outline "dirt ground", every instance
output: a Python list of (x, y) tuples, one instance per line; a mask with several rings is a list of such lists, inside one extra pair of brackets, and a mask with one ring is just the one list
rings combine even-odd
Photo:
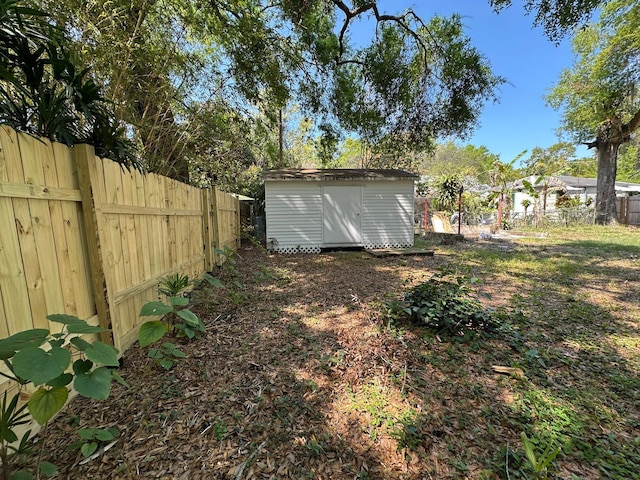
[[(519, 379), (493, 373), (490, 365), (502, 362), (498, 346), (492, 358), (490, 339), (468, 350), (464, 358), (441, 341), (416, 328), (400, 329), (386, 323), (382, 315), (385, 294), (400, 292), (408, 284), (418, 282), (448, 259), (446, 255), (375, 258), (362, 251), (311, 255), (273, 255), (252, 246), (241, 249), (234, 278), (244, 286), (232, 295), (209, 288), (195, 293), (196, 310), (207, 326), (203, 339), (179, 345), (188, 356), (168, 371), (156, 366), (138, 346), (126, 351), (120, 371), (130, 388), (114, 384), (110, 397), (102, 403), (78, 398), (50, 427), (43, 458), (58, 465), (58, 478), (81, 479), (356, 479), (498, 478), (485, 459), (500, 455), (500, 447), (519, 444), (519, 424), (509, 424), (512, 386)], [(94, 459), (81, 465), (82, 456), (65, 448), (77, 439), (77, 427), (117, 427), (121, 433), (116, 442)], [(448, 368), (437, 368), (444, 357)], [(455, 383), (448, 375), (455, 370)], [(235, 272), (227, 272), (229, 282)]]
[[(224, 299), (204, 298), (196, 309), (207, 326), (205, 338), (181, 346), (188, 356), (168, 372), (155, 366), (137, 346), (126, 352), (120, 373), (130, 385), (129, 390), (115, 384), (107, 402), (92, 402), (79, 397), (50, 428), (46, 450), (65, 478), (355, 478), (359, 477), (368, 478), (409, 478), (410, 465), (391, 438), (372, 439), (366, 432), (367, 412), (349, 408), (349, 389), (356, 391), (381, 375), (399, 374), (412, 367), (406, 347), (380, 332), (378, 314), (367, 305), (381, 299), (386, 292), (399, 289), (406, 278), (431, 271), (442, 259), (431, 257), (397, 257), (376, 259), (362, 252), (335, 253), (318, 255), (268, 255), (253, 246), (241, 250), (238, 262), (238, 279), (245, 286), (248, 298), (238, 306)], [(64, 450), (74, 440), (77, 426), (116, 427), (122, 432), (116, 444), (101, 456), (81, 466), (79, 453)]]

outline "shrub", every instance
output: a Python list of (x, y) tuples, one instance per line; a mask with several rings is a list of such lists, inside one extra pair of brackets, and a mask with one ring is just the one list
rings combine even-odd
[(454, 335), (462, 335), (471, 330), (478, 331), (494, 331), (500, 324), (493, 311), (483, 306), (471, 290), (469, 284), (477, 283), (478, 279), (474, 277), (467, 277), (442, 270), (425, 282), (410, 289), (405, 295), (404, 300), (401, 304), (403, 312), (415, 323), (422, 324), (434, 329), (439, 333)]
[[(69, 395), (68, 385), (72, 384), (79, 395), (98, 400), (105, 400), (110, 392), (112, 378), (126, 386), (124, 381), (113, 367), (119, 367), (116, 348), (99, 341), (89, 343), (79, 335), (100, 333), (106, 330), (69, 315), (55, 314), (46, 317), (52, 322), (63, 324), (60, 333), (52, 333), (46, 329), (34, 329), (21, 332), (0, 340), (0, 357), (9, 373), (0, 372), (1, 375), (17, 383), (19, 390), (8, 400), (8, 392), (4, 391), (0, 413), (0, 459), (2, 463), (0, 479), (17, 478), (26, 479), (33, 478), (32, 474), (24, 470), (14, 473), (15, 455), (29, 455), (34, 453), (30, 429), (19, 440), (17, 428), (29, 422), (27, 411), (41, 425), (45, 426), (64, 407)], [(54, 476), (56, 469), (52, 463), (40, 461), (43, 451), (39, 451), (38, 466), (40, 471), (48, 476)], [(25, 405), (19, 405), (20, 394), (28, 384), (36, 388)], [(73, 352), (78, 356), (74, 361)]]

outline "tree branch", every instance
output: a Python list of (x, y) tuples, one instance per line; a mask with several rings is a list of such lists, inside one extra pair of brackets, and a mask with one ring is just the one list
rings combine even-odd
[(631, 120), (625, 125), (623, 127), (623, 134), (625, 138), (629, 137), (633, 132), (639, 128), (640, 128), (640, 110), (638, 110)]
[(350, 9), (343, 0), (332, 0), (333, 4), (344, 13), (345, 19), (338, 38), (339, 42), (339, 52), (336, 61), (338, 65), (346, 63), (360, 63), (355, 61), (343, 61), (342, 58), (345, 49), (344, 42), (344, 38), (352, 20), (357, 17), (368, 11), (372, 11), (377, 24), (384, 22), (394, 22), (415, 40), (422, 50), (425, 56), (425, 65), (426, 63), (426, 55), (428, 51), (427, 46), (421, 36), (415, 30), (410, 27), (410, 18), (422, 27), (426, 27), (421, 18), (411, 9), (407, 10), (404, 14), (398, 15), (380, 14), (378, 7), (376, 2), (371, 2), (354, 9)]

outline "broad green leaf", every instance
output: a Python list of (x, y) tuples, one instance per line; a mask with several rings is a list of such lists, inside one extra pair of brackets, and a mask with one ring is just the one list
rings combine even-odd
[(104, 441), (104, 442), (113, 440), (117, 435), (118, 434), (114, 435), (114, 432), (108, 429), (98, 429), (96, 433), (95, 437), (97, 440)]
[(16, 352), (25, 348), (34, 347), (38, 347), (43, 344), (49, 335), (49, 330), (45, 329), (32, 329), (15, 334), (5, 339), (0, 340), (0, 359), (7, 359), (12, 357)]
[(91, 343), (79, 337), (75, 337), (70, 340), (70, 343), (74, 345), (77, 349), (84, 352), (90, 345), (91, 347)]
[(171, 297), (167, 299), (170, 304), (174, 306), (185, 306), (189, 304), (189, 298), (185, 297)]
[(82, 445), (81, 450), (82, 455), (86, 458), (90, 456), (97, 450), (98, 446), (99, 445), (95, 442), (90, 442)]
[(67, 326), (67, 332), (74, 334), (85, 334), (98, 333), (106, 331), (104, 328), (97, 326), (90, 325), (83, 321), (71, 324)]
[(95, 428), (84, 428), (77, 431), (77, 432), (80, 437), (85, 440), (91, 440), (95, 438), (97, 429)]
[(94, 365), (92, 361), (88, 360), (77, 359), (73, 364), (73, 370), (76, 375), (78, 375), (90, 371), (93, 366)]
[(96, 341), (84, 351), (87, 358), (97, 364), (116, 367), (119, 366), (118, 357), (117, 359), (118, 349), (99, 341)]
[(22, 378), (32, 381), (36, 385), (41, 385), (63, 374), (71, 360), (71, 356), (68, 350), (60, 348), (53, 348), (46, 352), (38, 347), (31, 347), (20, 350), (14, 357), (13, 364), (15, 373)]
[(168, 329), (166, 324), (161, 321), (151, 321), (143, 324), (140, 328), (138, 334), (138, 340), (141, 347), (145, 347), (155, 342), (163, 337), (167, 333)]
[(63, 314), (52, 314), (45, 317), (50, 321), (57, 323), (60, 323), (65, 325), (69, 325), (80, 322), (84, 322), (84, 321), (75, 316), (71, 315)]
[(49, 389), (40, 388), (33, 393), (28, 403), (28, 409), (32, 416), (40, 425), (44, 425), (57, 413), (63, 408), (68, 397), (68, 391), (66, 387), (57, 387)]
[(186, 354), (182, 351), (176, 348), (177, 349), (172, 350), (172, 355), (177, 358), (186, 358)]
[(74, 384), (76, 391), (82, 396), (99, 400), (105, 400), (108, 396), (110, 391), (112, 375), (108, 368), (104, 367), (100, 367), (90, 372), (77, 375)]
[(69, 373), (65, 373), (47, 382), (47, 385), (53, 387), (61, 387), (65, 386), (69, 384), (73, 381), (73, 375)]
[(194, 313), (189, 310), (185, 309), (184, 309), (177, 312), (177, 315), (181, 318), (189, 325), (193, 327), (197, 327), (199, 324), (199, 319)]
[(140, 312), (140, 316), (161, 316), (170, 313), (174, 311), (173, 307), (165, 304), (161, 302), (149, 302), (143, 306)]
[(168, 370), (173, 366), (174, 362), (169, 359), (165, 359), (167, 358), (160, 360), (158, 360), (158, 364), (165, 369)]
[(57, 469), (56, 465), (53, 464), (45, 461), (46, 462), (41, 462), (39, 466), (41, 472), (48, 477), (52, 477), (57, 473)]
[(148, 352), (147, 357), (150, 358), (163, 358), (163, 355), (158, 348), (151, 348)]
[(210, 275), (206, 276), (205, 275), (205, 280), (211, 285), (217, 288), (224, 288), (224, 286), (222, 282), (217, 278)]
[(25, 470), (21, 470), (11, 475), (10, 480), (33, 480), (33, 475), (29, 472)]

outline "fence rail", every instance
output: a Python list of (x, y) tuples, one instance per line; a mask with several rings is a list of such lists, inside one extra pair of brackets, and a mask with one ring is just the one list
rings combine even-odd
[(177, 273), (198, 277), (222, 261), (214, 251), (219, 248), (240, 246), (239, 199), (213, 188), (202, 190), (162, 176), (124, 169), (114, 162), (96, 157), (92, 146), (80, 145), (71, 148), (16, 132), (3, 125), (0, 129), (0, 339), (30, 328), (57, 328), (46, 320), (47, 313), (67, 313), (111, 329), (100, 338), (124, 352), (135, 341), (140, 321), (138, 314), (144, 302), (156, 299), (158, 282), (167, 275)]

